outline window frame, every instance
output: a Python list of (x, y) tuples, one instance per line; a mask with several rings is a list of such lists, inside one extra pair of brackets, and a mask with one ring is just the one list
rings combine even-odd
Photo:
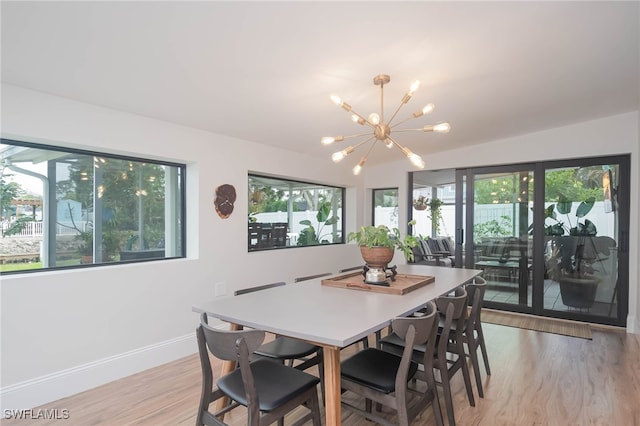
[[(338, 209), (340, 212), (340, 218), (336, 221), (340, 224), (339, 235), (340, 233), (339, 241), (304, 245), (298, 245), (298, 241), (294, 244), (288, 244), (275, 246), (271, 245), (261, 246), (257, 243), (252, 246), (251, 223), (253, 222), (248, 222), (247, 239), (247, 249), (248, 253), (287, 249), (314, 247), (341, 244), (345, 244), (346, 238), (345, 232), (346, 220), (346, 187), (311, 181), (307, 181), (296, 178), (285, 177), (249, 171), (247, 175), (247, 191), (248, 195), (247, 206), (247, 216), (249, 217), (253, 214), (250, 209), (251, 199), (251, 189), (250, 182), (251, 178), (277, 181), (302, 186), (311, 186), (324, 187), (321, 189), (334, 190), (339, 191), (340, 197), (340, 205)], [(288, 229), (292, 229), (293, 221), (292, 215), (294, 211), (288, 207), (287, 216), (287, 221)]]
[[(30, 273), (88, 268), (127, 264), (181, 258), (185, 258), (187, 245), (186, 236), (186, 164), (176, 162), (122, 155), (99, 151), (75, 148), (24, 141), (8, 138), (0, 138), (0, 144), (82, 156), (134, 162), (138, 164), (148, 164), (175, 168), (177, 180), (175, 189), (179, 192), (176, 196), (176, 202), (180, 204), (172, 207), (179, 216), (179, 223), (175, 224), (175, 232), (179, 239), (175, 243), (175, 255), (156, 257), (135, 258), (124, 260), (117, 260), (105, 262), (42, 267), (35, 269), (28, 269), (12, 271), (3, 271), (0, 275), (16, 275)], [(48, 207), (43, 206), (43, 216), (45, 208), (57, 209), (56, 183), (49, 188), (49, 198), (53, 200)], [(57, 263), (55, 246), (56, 242), (55, 238), (49, 242), (49, 248), (44, 245), (42, 251), (48, 251), (47, 255), (54, 259), (54, 263)], [(57, 232), (51, 229), (50, 223), (43, 217), (43, 232), (47, 232), (55, 237)], [(166, 220), (167, 210), (163, 208), (163, 214)], [(92, 240), (95, 236), (95, 229), (92, 229), (93, 235)], [(167, 238), (165, 233), (162, 238)], [(43, 199), (46, 194), (42, 194)], [(45, 177), (50, 178), (49, 174)]]
[(373, 188), (371, 191), (371, 224), (377, 227), (375, 219), (376, 199), (376, 192), (381, 191), (395, 191), (396, 193), (397, 203), (395, 207), (397, 209), (399, 209), (399, 196), (400, 192), (398, 187), (387, 187), (383, 188)]

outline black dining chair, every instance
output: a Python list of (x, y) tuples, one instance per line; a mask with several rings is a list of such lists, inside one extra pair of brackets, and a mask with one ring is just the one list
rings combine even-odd
[[(438, 324), (438, 315), (435, 305), (429, 302), (424, 316), (393, 318), (391, 327), (395, 336), (403, 342), (405, 348), (398, 354), (375, 348), (368, 348), (358, 352), (341, 363), (341, 386), (343, 390), (355, 393), (365, 398), (365, 410), (347, 402), (341, 402), (344, 407), (361, 415), (370, 420), (383, 425), (390, 425), (394, 424), (374, 412), (371, 402), (376, 402), (376, 410), (380, 404), (391, 408), (397, 413), (397, 425), (406, 426), (431, 403), (437, 425), (442, 425), (442, 419), (433, 372), (433, 354)], [(411, 380), (418, 371), (419, 363), (425, 367), (422, 377), (427, 385), (414, 388), (410, 387)], [(413, 345), (425, 346), (425, 351), (418, 363), (412, 359), (414, 354)], [(415, 398), (409, 398), (411, 393)]]
[[(444, 322), (440, 322), (441, 326), (438, 330), (437, 339), (435, 346), (435, 351), (431, 352), (425, 345), (416, 345), (413, 349), (413, 360), (420, 363), (426, 354), (430, 354), (433, 358), (433, 369), (439, 372), (440, 383), (443, 389), (448, 420), (450, 426), (455, 426), (455, 421), (450, 381), (459, 370), (462, 374), (470, 405), (475, 407), (475, 403), (463, 342), (462, 332), (467, 315), (467, 291), (462, 287), (457, 287), (453, 295), (440, 296), (435, 302), (439, 312), (444, 313)], [(406, 347), (402, 339), (394, 333), (380, 340), (382, 349), (394, 353), (401, 353)]]
[[(324, 380), (323, 357), (323, 351), (322, 347), (297, 339), (284, 336), (277, 336), (272, 340), (263, 344), (254, 350), (254, 354), (266, 358), (286, 362), (288, 366), (301, 370), (305, 370), (317, 365), (322, 388), (324, 396)], [(234, 296), (255, 292), (286, 285), (283, 281), (264, 285), (241, 289), (234, 292)], [(299, 360), (299, 363), (294, 363)]]
[[(226, 331), (213, 328), (207, 324), (206, 314), (202, 314), (200, 323), (196, 331), (202, 371), (202, 392), (196, 420), (196, 425), (219, 426), (226, 425), (219, 417), (239, 406), (247, 407), (247, 426), (267, 426), (277, 421), (280, 425), (284, 424), (284, 416), (301, 405), (307, 408), (308, 412), (293, 424), (300, 425), (311, 420), (314, 426), (321, 426), (320, 411), (317, 390), (318, 378), (302, 371), (265, 359), (260, 359), (250, 362), (249, 355), (263, 343), (265, 336), (264, 331), (254, 330)], [(237, 362), (240, 367), (214, 381), (209, 353), (220, 360)], [(223, 398), (228, 399), (227, 405), (215, 412), (209, 412), (210, 405)]]
[(482, 354), (486, 374), (491, 375), (485, 340), (482, 328), (481, 316), (482, 308), (486, 286), (486, 280), (481, 277), (476, 277), (472, 282), (465, 285), (465, 288), (468, 294), (468, 301), (471, 306), (470, 313), (465, 323), (462, 336), (463, 342), (467, 345), (468, 355), (471, 360), (479, 396), (483, 398), (484, 394), (480, 371), (480, 367), (478, 355), (478, 349), (480, 349)]

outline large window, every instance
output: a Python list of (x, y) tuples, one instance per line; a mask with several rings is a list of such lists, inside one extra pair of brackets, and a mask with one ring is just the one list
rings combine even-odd
[(391, 229), (398, 228), (398, 188), (388, 188), (384, 189), (372, 189), (373, 213), (373, 217), (372, 224), (375, 226), (384, 225)]
[(2, 217), (2, 236), (0, 240), (1, 272), (6, 273), (68, 267), (180, 257), (184, 257), (184, 165), (175, 164), (39, 145), (3, 139), (0, 145), (0, 210)]
[(344, 188), (258, 175), (250, 174), (248, 178), (248, 251), (328, 244), (344, 243), (343, 228)]

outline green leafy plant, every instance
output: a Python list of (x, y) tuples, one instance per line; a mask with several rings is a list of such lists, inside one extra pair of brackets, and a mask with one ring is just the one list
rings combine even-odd
[[(592, 265), (597, 259), (595, 253), (585, 253), (585, 247), (590, 238), (597, 235), (597, 229), (594, 223), (587, 219), (580, 222), (592, 209), (596, 198), (590, 198), (579, 203), (575, 213), (575, 220), (571, 221), (572, 202), (560, 194), (558, 203), (548, 206), (545, 210), (545, 219), (550, 218), (556, 222), (545, 226), (545, 235), (552, 237), (552, 250), (547, 262), (549, 276), (559, 281), (563, 276), (584, 277), (592, 275), (594, 271)], [(563, 215), (563, 219), (569, 223), (567, 225), (558, 215)]]
[[(575, 213), (575, 220), (573, 223), (570, 216), (573, 203), (564, 196), (560, 194), (558, 203), (549, 205), (545, 210), (545, 220), (552, 219), (555, 223), (545, 225), (545, 235), (550, 236), (561, 236), (567, 234), (571, 236), (595, 236), (597, 233), (597, 228), (590, 220), (586, 219), (582, 222), (579, 221), (586, 216), (592, 209), (595, 203), (595, 198), (591, 197), (579, 204)], [(529, 233), (533, 234), (533, 224), (529, 226)], [(568, 225), (563, 221), (560, 219), (566, 220)]]
[(429, 217), (432, 221), (432, 225), (437, 235), (439, 235), (441, 218), (442, 218), (441, 208), (444, 203), (443, 201), (437, 198), (433, 198), (428, 202), (429, 208), (430, 214), (429, 212)]
[[(398, 228), (389, 229), (386, 225), (375, 226), (369, 225), (361, 227), (358, 231), (349, 233), (347, 238), (347, 242), (354, 241), (360, 246), (365, 246), (369, 248), (374, 247), (387, 247), (393, 250), (396, 249), (401, 250), (408, 261), (413, 261), (413, 253), (412, 248), (416, 246), (418, 241), (414, 236), (407, 234), (403, 239)], [(408, 223), (413, 226), (416, 221), (412, 221)]]
[(299, 222), (302, 225), (306, 226), (299, 234), (297, 241), (297, 246), (316, 245), (321, 244), (327, 236), (332, 235), (331, 231), (323, 234), (324, 227), (329, 226), (333, 226), (338, 222), (339, 218), (336, 216), (331, 216), (331, 202), (324, 202), (319, 205), (316, 215), (317, 227), (318, 225), (317, 232), (311, 221), (306, 219)]

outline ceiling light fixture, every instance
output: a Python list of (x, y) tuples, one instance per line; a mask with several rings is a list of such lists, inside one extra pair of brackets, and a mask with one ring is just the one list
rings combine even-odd
[[(366, 118), (353, 110), (351, 106), (335, 95), (331, 95), (331, 100), (338, 106), (351, 113), (352, 122), (362, 125), (367, 125), (373, 129), (373, 135), (366, 133), (344, 136), (322, 137), (321, 144), (328, 145), (347, 139), (362, 136), (370, 136), (363, 141), (332, 154), (332, 160), (337, 163), (353, 152), (359, 147), (373, 140), (368, 152), (364, 155), (353, 169), (353, 174), (358, 175), (361, 171), (369, 154), (378, 141), (382, 142), (387, 148), (392, 148), (395, 144), (410, 161), (413, 165), (421, 169), (425, 167), (424, 160), (419, 156), (397, 142), (391, 137), (391, 131), (401, 124), (430, 113), (434, 110), (434, 106), (431, 102), (404, 120), (392, 125), (394, 119), (400, 110), (411, 98), (420, 85), (420, 81), (415, 81), (402, 99), (400, 104), (387, 123), (384, 119), (384, 85), (390, 83), (390, 75), (381, 74), (373, 77), (373, 84), (380, 86), (381, 94), (380, 114), (372, 113)], [(394, 130), (394, 132), (416, 131), (446, 133), (451, 129), (449, 123), (444, 122), (434, 125), (427, 125), (421, 128)]]

